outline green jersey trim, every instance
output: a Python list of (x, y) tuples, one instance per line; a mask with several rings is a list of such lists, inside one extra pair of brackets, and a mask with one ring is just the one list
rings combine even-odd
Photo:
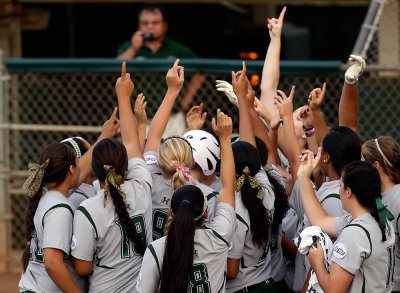
[(369, 241), (370, 247), (370, 253), (367, 258), (372, 254), (372, 243), (369, 232), (361, 225), (359, 224), (350, 224), (345, 227), (346, 228), (350, 226), (356, 226), (362, 229), (363, 229), (366, 234)]
[(209, 228), (205, 225), (203, 225), (202, 228), (208, 229), (212, 231), (214, 235), (225, 243), (227, 243), (225, 244), (229, 247), (230, 246), (228, 242), (229, 241), (227, 241), (217, 232)]
[(52, 210), (60, 207), (65, 208), (69, 210), (71, 213), (73, 217), (74, 215), (74, 213), (72, 209), (69, 205), (65, 204), (59, 204), (55, 205), (48, 209), (43, 216), (42, 221), (42, 225), (44, 225), (44, 219), (47, 213)]
[(83, 196), (87, 199), (89, 198), (87, 195), (80, 191), (76, 190), (75, 193), (81, 194)]
[(81, 211), (86, 217), (88, 220), (92, 225), (95, 231), (96, 235), (96, 240), (98, 237), (98, 232), (95, 224), (92, 218), (89, 213), (84, 207), (80, 206), (77, 209), (77, 211)]
[(250, 228), (249, 227), (249, 226), (241, 216), (236, 213), (236, 218), (241, 222), (247, 227), (247, 232), (248, 232)]
[(331, 194), (327, 195), (320, 203), (322, 204), (326, 199), (332, 198), (335, 198), (340, 200), (340, 195), (338, 194)]
[(217, 196), (218, 196), (219, 193), (217, 192), (213, 192), (207, 195), (207, 199), (208, 201)]
[(149, 244), (148, 248), (151, 253), (153, 256), (156, 262), (159, 272), (161, 271), (160, 268), (160, 267), (159, 263), (158, 258), (154, 249), (152, 245), (153, 244)]

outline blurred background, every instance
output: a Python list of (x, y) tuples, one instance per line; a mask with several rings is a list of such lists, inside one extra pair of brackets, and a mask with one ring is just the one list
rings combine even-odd
[[(92, 143), (96, 140), (102, 125), (116, 104), (114, 85), (122, 61), (116, 59), (119, 45), (130, 39), (138, 27), (138, 13), (145, 2), (131, 0), (0, 0), (0, 230), (0, 292), (18, 292), (17, 285), (21, 270), (19, 262), (22, 249), (25, 245), (24, 226), (26, 200), (20, 188), (27, 175), (27, 162), (36, 159), (42, 148), (49, 143), (73, 136), (82, 136)], [(181, 64), (185, 66), (186, 85), (199, 73), (205, 78), (194, 95), (191, 106), (203, 102), (208, 113), (214, 113), (219, 107), (233, 117), (236, 131), (238, 112), (223, 95), (215, 90), (215, 79), (229, 80), (230, 72), (241, 67), (241, 59), (246, 59), (251, 82), (258, 94), (263, 63), (269, 42), (267, 18), (277, 17), (283, 6), (287, 8), (282, 36), (280, 89), (288, 91), (292, 84), (296, 84), (295, 107), (303, 105), (310, 91), (326, 82), (328, 91), (322, 108), (327, 123), (331, 126), (337, 124), (337, 111), (347, 59), (352, 52), (366, 57), (368, 68), (358, 83), (359, 107), (359, 131), (362, 138), (367, 139), (387, 134), (400, 141), (400, 85), (399, 81), (400, 63), (400, 5), (398, 0), (377, 1), (359, 0), (336, 1), (296, 0), (281, 1), (265, 0), (220, 1), (212, 0), (176, 1), (160, 0), (165, 12), (165, 19), (168, 23), (167, 36), (190, 48), (199, 58), (182, 60)], [(128, 70), (134, 73), (135, 95), (143, 91), (148, 101), (148, 116), (152, 117), (157, 109), (165, 91), (165, 73), (174, 61), (167, 59), (127, 59)], [(210, 119), (204, 127), (210, 127)], [(182, 95), (188, 90), (185, 85)]]

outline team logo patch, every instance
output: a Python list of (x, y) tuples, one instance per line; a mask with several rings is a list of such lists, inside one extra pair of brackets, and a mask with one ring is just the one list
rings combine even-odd
[(157, 157), (153, 155), (145, 155), (144, 157), (146, 164), (156, 164), (157, 162)]
[(333, 253), (335, 257), (341, 259), (345, 257), (347, 252), (346, 247), (343, 243), (337, 243), (334, 247)]
[(76, 239), (74, 235), (72, 236), (71, 245), (71, 249), (72, 251), (75, 250), (76, 246)]

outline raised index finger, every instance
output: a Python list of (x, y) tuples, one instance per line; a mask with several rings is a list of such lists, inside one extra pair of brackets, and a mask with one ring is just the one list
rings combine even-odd
[(175, 61), (173, 67), (176, 68), (177, 68), (180, 60), (179, 59), (175, 59), (177, 60)]
[(115, 107), (113, 112), (110, 118), (111, 119), (112, 119), (116, 118), (117, 110), (118, 112), (118, 107)]
[(278, 19), (280, 23), (281, 22), (283, 21), (286, 10), (287, 7), (285, 6), (282, 10)]
[(125, 78), (126, 74), (126, 63), (125, 60), (122, 64), (121, 75), (122, 78)]
[(247, 70), (246, 65), (244, 60), (243, 62), (243, 70), (242, 70), (244, 74), (245, 76), (247, 72)]

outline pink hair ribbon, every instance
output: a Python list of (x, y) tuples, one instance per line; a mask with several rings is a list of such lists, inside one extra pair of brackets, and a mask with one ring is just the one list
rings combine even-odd
[(177, 172), (180, 172), (186, 179), (186, 181), (190, 181), (193, 185), (197, 185), (196, 184), (193, 178), (190, 174), (190, 169), (188, 167), (184, 167), (180, 166), (179, 165), (175, 163), (170, 165), (171, 168), (175, 168)]

